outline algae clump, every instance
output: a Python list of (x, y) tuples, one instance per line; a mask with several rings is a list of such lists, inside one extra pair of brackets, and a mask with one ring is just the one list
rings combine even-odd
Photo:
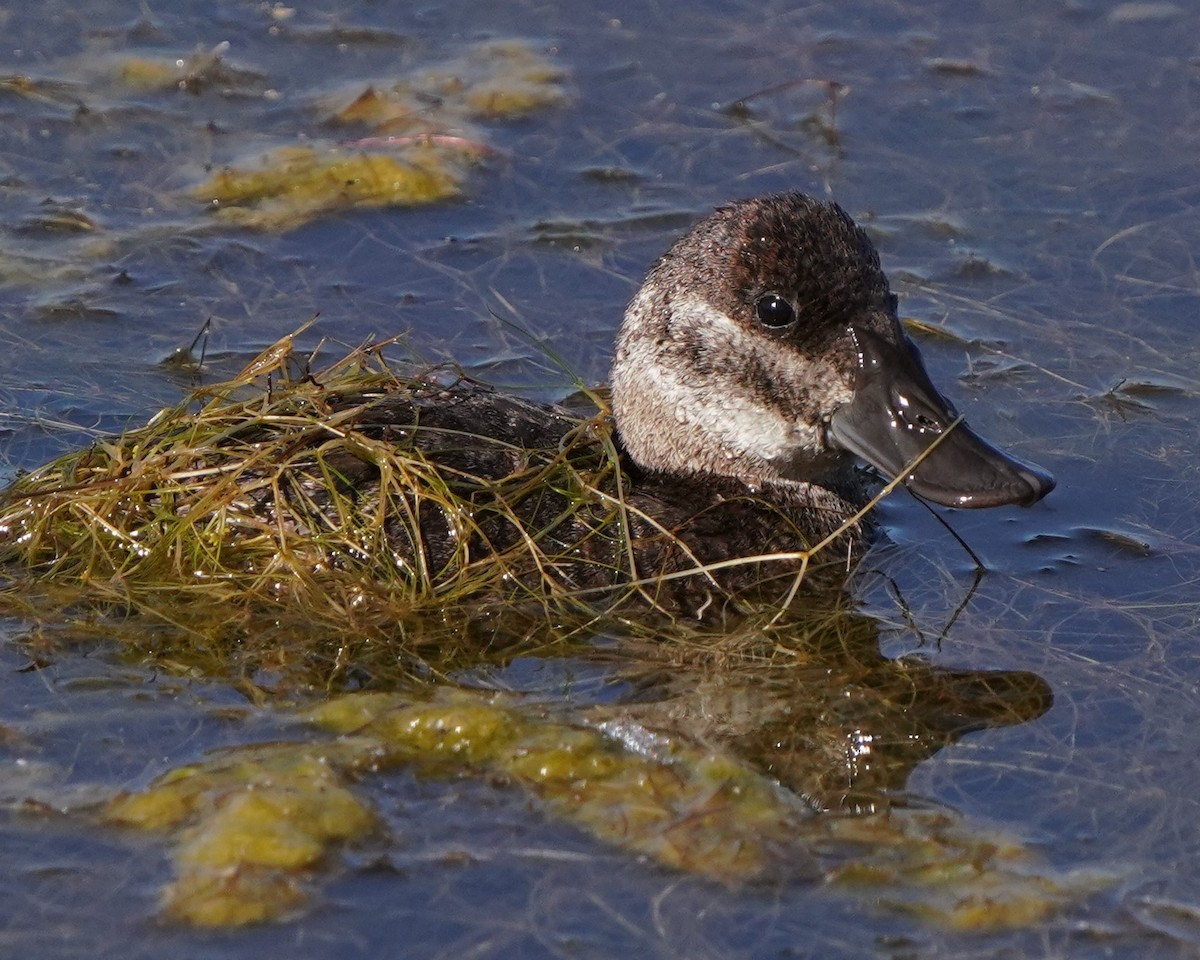
[(367, 836), (377, 823), (374, 813), (348, 789), (345, 774), (335, 759), (304, 745), (249, 748), (220, 759), (171, 772), (143, 791), (120, 795), (108, 804), (103, 815), (109, 822), (139, 829), (173, 833), (176, 878), (165, 892), (165, 911), (171, 916), (200, 926), (234, 926), (276, 918), (304, 904), (309, 874), (333, 844)]
[(221, 220), (254, 229), (288, 230), (327, 213), (348, 209), (424, 205), (459, 196), (472, 166), (495, 154), (478, 123), (520, 118), (563, 101), (563, 72), (525, 42), (517, 41), (479, 43), (449, 62), (415, 71), (395, 82), (375, 82), (356, 89), (347, 102), (329, 96), (318, 107), (329, 126), (354, 130), (366, 136), (325, 146), (291, 145), (269, 150), (255, 161), (237, 162), (218, 170), (191, 191)]
[(164, 894), (166, 914), (202, 926), (233, 926), (279, 918), (302, 908), (338, 846), (361, 842), (375, 831), (377, 819), (354, 785), (368, 775), (407, 767), (426, 777), (480, 776), (522, 789), (547, 810), (603, 842), (667, 867), (730, 885), (766, 880), (824, 880), (832, 888), (946, 928), (972, 930), (1019, 927), (1034, 922), (1105, 884), (1106, 878), (1056, 874), (1038, 863), (1025, 845), (997, 831), (976, 828), (945, 812), (897, 809), (869, 816), (818, 815), (797, 796), (732, 757), (673, 736), (634, 748), (601, 727), (555, 716), (533, 705), (500, 695), (443, 687), (420, 699), (401, 694), (349, 694), (301, 712), (300, 718), (333, 736), (329, 741), (251, 746), (165, 775), (144, 791), (115, 797), (104, 813), (108, 821), (170, 835), (176, 876)]
[(223, 168), (194, 190), (194, 196), (208, 203), (217, 216), (235, 225), (267, 229), (287, 229), (336, 209), (420, 205), (455, 197), (460, 193), (465, 163), (473, 158), (469, 152), (427, 140), (412, 144), (398, 156), (343, 148), (285, 147), (265, 155), (257, 168)]

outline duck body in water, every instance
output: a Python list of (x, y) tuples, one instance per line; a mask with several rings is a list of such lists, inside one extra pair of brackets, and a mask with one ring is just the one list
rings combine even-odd
[[(282, 571), (311, 579), (341, 569), (364, 577), (402, 575), (433, 594), (492, 555), (510, 556), (503, 579), (588, 590), (726, 563), (698, 577), (665, 579), (670, 605), (697, 606), (694, 580), (729, 591), (799, 567), (796, 559), (725, 564), (764, 555), (801, 553), (833, 536), (842, 557), (866, 536), (862, 524), (847, 523), (870, 497), (859, 459), (939, 504), (968, 507), (1034, 503), (1054, 487), (1050, 475), (1000, 452), (973, 433), (931, 383), (896, 314), (896, 303), (871, 242), (840, 208), (795, 192), (729, 204), (698, 223), (659, 259), (630, 305), (619, 333), (611, 375), (615, 438), (605, 481), (570, 490), (531, 467), (606, 445), (596, 422), (461, 381), (412, 380), (366, 390), (334, 388), (315, 397), (309, 416), (247, 416), (229, 424), (211, 449), (186, 448), (165, 476), (136, 468), (133, 453), (148, 446), (137, 430), (114, 443), (81, 455), (65, 473), (36, 472), (13, 485), (0, 509), (9, 560), (55, 573), (71, 539), (43, 521), (55, 510), (71, 510), (74, 495), (109, 484), (112, 515), (101, 520), (128, 540), (109, 574), (126, 579), (141, 560), (189, 554), (178, 570), (185, 577), (264, 565), (221, 537), (281, 538), (269, 553)], [(275, 472), (255, 454), (280, 441), (297, 456), (284, 472)], [(200, 548), (183, 550), (162, 519), (163, 507), (196, 534)], [(420, 467), (400, 472), (377, 454), (395, 448), (415, 452)], [(349, 539), (341, 533), (350, 512), (368, 517)], [(422, 491), (422, 484), (455, 492), (454, 506)], [(187, 434), (187, 415), (181, 414), (169, 448)], [(216, 572), (196, 568), (215, 557), (224, 565)]]

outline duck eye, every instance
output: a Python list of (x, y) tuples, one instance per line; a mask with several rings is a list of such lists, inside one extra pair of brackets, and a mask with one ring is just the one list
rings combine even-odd
[(755, 313), (759, 322), (769, 328), (778, 329), (792, 324), (796, 319), (796, 313), (794, 307), (784, 298), (776, 294), (766, 294), (758, 299), (755, 305)]

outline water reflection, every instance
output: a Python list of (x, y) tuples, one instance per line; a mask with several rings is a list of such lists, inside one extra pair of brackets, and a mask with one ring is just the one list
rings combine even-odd
[(667, 730), (731, 751), (824, 811), (879, 812), (907, 799), (904, 787), (915, 766), (973, 731), (1021, 724), (1042, 716), (1054, 702), (1049, 684), (1034, 672), (947, 670), (916, 655), (893, 661), (878, 654), (876, 621), (848, 612), (837, 622), (834, 642), (811, 647), (777, 646), (759, 658), (727, 650), (718, 663), (655, 665), (656, 656), (620, 672), (635, 682), (637, 692), (619, 712), (615, 730), (632, 723), (656, 730)]
[[(567, 683), (522, 690), (517, 676), (530, 674), (530, 658), (484, 667), (480, 651), (459, 649), (451, 671), (459, 683), (376, 677), (369, 690), (323, 698), (299, 714), (314, 734), (285, 742), (247, 743), (168, 772), (142, 790), (121, 794), (103, 807), (102, 820), (165, 835), (176, 871), (163, 899), (168, 917), (203, 926), (239, 926), (305, 910), (321, 865), (348, 844), (362, 844), (383, 825), (370, 800), (372, 780), (404, 770), (418, 776), (408, 787), (389, 787), (403, 797), (424, 781), (475, 779), (503, 792), (524, 791), (542, 810), (611, 846), (679, 872), (727, 884), (827, 880), (884, 900), (888, 905), (951, 926), (1004, 926), (1057, 909), (1087, 889), (1043, 870), (1019, 843), (909, 794), (904, 785), (917, 765), (971, 731), (1016, 725), (1043, 715), (1053, 700), (1046, 682), (1029, 672), (945, 670), (914, 657), (893, 661), (879, 655), (876, 623), (829, 597), (788, 621), (751, 617), (713, 633), (695, 627), (616, 637), (610, 627), (603, 642), (581, 640), (568, 656), (561, 642), (535, 675)], [(319, 678), (291, 678), (286, 688), (296, 690)], [(989, 904), (986, 920), (975, 916), (982, 899)], [(414, 827), (382, 815), (397, 830)]]

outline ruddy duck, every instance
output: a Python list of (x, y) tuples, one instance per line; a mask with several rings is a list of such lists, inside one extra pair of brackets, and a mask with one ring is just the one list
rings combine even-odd
[(648, 470), (679, 477), (721, 476), (739, 479), (768, 499), (810, 488), (837, 490), (837, 467), (856, 455), (892, 479), (908, 470), (905, 482), (916, 493), (944, 506), (972, 507), (1035, 503), (1055, 486), (1050, 475), (997, 450), (960, 422), (914, 469), (908, 469), (958, 418), (954, 407), (932, 386), (918, 352), (897, 319), (897, 304), (869, 238), (840, 207), (796, 192), (730, 204), (699, 223), (661, 258), (628, 308), (618, 339), (612, 374), (613, 406), (620, 437), (634, 462)]
[[(997, 450), (970, 430), (933, 385), (896, 315), (897, 305), (870, 240), (840, 207), (796, 192), (731, 203), (699, 222), (657, 262), (629, 306), (617, 339), (611, 382), (617, 457), (599, 457), (604, 483), (576, 482), (534, 466), (605, 446), (578, 416), (461, 382), (405, 381), (365, 390), (319, 389), (282, 413), (230, 405), (209, 446), (198, 445), (186, 409), (77, 456), (56, 472), (37, 471), (15, 483), (0, 503), (0, 533), (8, 561), (88, 581), (234, 581), (247, 573), (310, 582), (335, 574), (368, 582), (398, 573), (412, 591), (434, 594), (490, 554), (505, 554), (503, 579), (512, 586), (528, 580), (586, 590), (668, 574), (667, 601), (693, 607), (683, 585), (690, 580), (731, 589), (797, 569), (796, 555), (840, 531), (849, 549), (864, 538), (861, 526), (846, 523), (868, 498), (858, 458), (938, 504), (965, 507), (1034, 503), (1054, 488), (1052, 477)], [(84, 523), (98, 523), (102, 546), (75, 573), (66, 572)], [(387, 450), (411, 450), (416, 466), (382, 462)], [(273, 473), (269, 451), (284, 451), (291, 461)], [(102, 501), (79, 507), (80, 495), (109, 490)], [(699, 578), (681, 575), (716, 563)]]

